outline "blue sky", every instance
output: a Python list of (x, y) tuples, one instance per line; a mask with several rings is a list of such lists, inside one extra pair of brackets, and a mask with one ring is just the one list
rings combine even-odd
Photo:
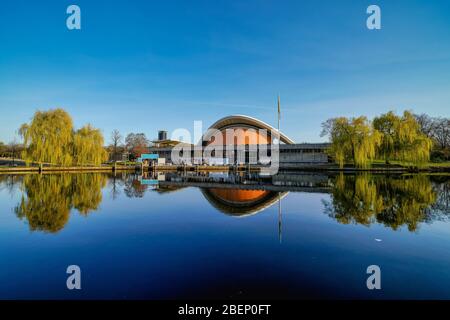
[[(82, 0), (28, 1), (1, 1), (0, 10), (0, 141), (8, 142), (22, 123), (29, 121), (35, 111), (63, 107), (72, 114), (76, 128), (88, 123), (102, 129), (107, 141), (113, 128), (118, 128), (124, 135), (130, 132), (143, 132), (150, 138), (155, 138), (158, 129), (173, 130), (177, 128), (193, 129), (193, 120), (203, 120), (205, 128), (221, 117), (232, 114), (244, 114), (253, 116), (272, 124), (276, 123), (276, 95), (281, 94), (282, 110), (281, 130), (298, 142), (322, 141), (320, 124), (329, 117), (366, 115), (370, 117), (389, 110), (401, 111), (411, 109), (418, 113), (426, 112), (434, 116), (449, 116), (450, 104), (450, 1), (416, 1), (412, 0), (366, 1), (351, 0), (319, 1), (232, 1), (108, 1)], [(371, 4), (378, 4), (382, 11), (382, 29), (374, 31), (366, 29), (366, 8)], [(66, 9), (72, 3), (81, 7), (82, 30), (70, 31), (66, 28)]]

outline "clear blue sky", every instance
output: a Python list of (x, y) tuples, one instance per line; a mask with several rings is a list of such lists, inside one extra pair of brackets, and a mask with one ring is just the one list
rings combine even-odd
[[(36, 110), (63, 107), (73, 116), (77, 128), (88, 122), (102, 129), (107, 140), (115, 127), (125, 135), (130, 132), (143, 132), (150, 138), (155, 138), (158, 129), (186, 128), (192, 130), (194, 120), (202, 120), (207, 127), (220, 117), (232, 114), (245, 114), (276, 124), (276, 96), (280, 92), (282, 104), (282, 130), (297, 142), (322, 141), (320, 123), (330, 117), (366, 115), (370, 117), (392, 109), (400, 112), (406, 108), (436, 116), (450, 116), (450, 1), (389, 0), (281, 1), (211, 0), (199, 1), (111, 1), (77, 0), (34, 1), (8, 0), (0, 3), (0, 141), (8, 142), (22, 123), (29, 121)], [(366, 7), (377, 3), (382, 9), (382, 30), (372, 32), (366, 28)], [(81, 7), (82, 28), (79, 32), (66, 29), (66, 7), (74, 3)]]

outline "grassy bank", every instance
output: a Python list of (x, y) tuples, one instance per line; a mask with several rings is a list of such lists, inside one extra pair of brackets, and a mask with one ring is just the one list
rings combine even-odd
[[(384, 164), (375, 164), (369, 168), (356, 168), (351, 164), (347, 164), (341, 169), (336, 165), (331, 163), (327, 165), (320, 165), (308, 164), (300, 165), (280, 166), (279, 171), (294, 171), (337, 172), (362, 172), (385, 173), (429, 172), (450, 172), (450, 163), (442, 163), (436, 166), (434, 163), (418, 168), (405, 165), (392, 164), (388, 165)], [(100, 167), (45, 167), (40, 171), (38, 167), (0, 167), (0, 174), (33, 173), (72, 172), (103, 172), (126, 171), (135, 171), (140, 169), (140, 167), (132, 166), (118, 166), (115, 168), (112, 166), (102, 166)], [(202, 172), (220, 171), (224, 172), (229, 171), (259, 171), (262, 166), (240, 166), (236, 167), (232, 166), (188, 166), (162, 165), (155, 168), (144, 168), (145, 171), (151, 170), (160, 171), (204, 171)]]
[(38, 167), (28, 167), (22, 166), (12, 167), (0, 166), (0, 173), (22, 173), (31, 172), (29, 173), (36, 172), (102, 172), (125, 171), (134, 171), (136, 167), (132, 166), (111, 166), (89, 167), (44, 167), (41, 169)]
[[(397, 161), (389, 161), (388, 165), (384, 160), (373, 160), (369, 168), (362, 169), (355, 167), (353, 163), (346, 163), (342, 170), (336, 163), (328, 163), (280, 164), (280, 170), (307, 171), (331, 171), (356, 172), (360, 171), (371, 172), (450, 172), (450, 161), (444, 162), (431, 162), (418, 166), (412, 163)], [(65, 167), (45, 166), (40, 169), (38, 166), (25, 166), (24, 160), (15, 160), (15, 166), (11, 166), (10, 159), (2, 159), (3, 163), (0, 162), (0, 173), (16, 173), (39, 172), (103, 172), (124, 171), (133, 171), (140, 169), (140, 165), (134, 162), (122, 163), (104, 165), (100, 166), (77, 166)], [(231, 166), (210, 166), (202, 165), (188, 166), (166, 165), (162, 165), (155, 168), (158, 171), (235, 171), (258, 170), (262, 167), (259, 165), (249, 165)], [(150, 167), (143, 170), (152, 170)]]
[(372, 167), (395, 167), (412, 168), (416, 168), (420, 170), (446, 169), (450, 171), (450, 161), (442, 162), (428, 162), (419, 166), (411, 162), (397, 161), (391, 161), (390, 160), (388, 164), (386, 164), (385, 160), (374, 160), (372, 163)]

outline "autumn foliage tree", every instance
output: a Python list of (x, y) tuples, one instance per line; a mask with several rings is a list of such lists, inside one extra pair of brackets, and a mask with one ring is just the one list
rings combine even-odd
[(129, 134), (128, 134), (125, 140), (127, 150), (131, 155), (133, 159), (135, 159), (141, 156), (141, 154), (148, 152), (148, 150), (149, 142), (144, 133), (131, 133)]

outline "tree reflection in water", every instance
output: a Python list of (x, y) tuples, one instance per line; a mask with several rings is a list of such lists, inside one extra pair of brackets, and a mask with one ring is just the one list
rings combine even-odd
[[(438, 184), (433, 184), (429, 176), (425, 175), (379, 176), (366, 174), (348, 175), (341, 174), (335, 177), (331, 193), (331, 201), (324, 201), (325, 211), (329, 216), (344, 224), (355, 223), (367, 225), (377, 222), (396, 230), (400, 227), (405, 226), (411, 231), (416, 231), (420, 222), (429, 222), (438, 218), (433, 207), (443, 195), (438, 193), (440, 188), (446, 187), (448, 192), (448, 179)], [(448, 212), (448, 204), (438, 217), (446, 217)]]
[(440, 219), (448, 219), (450, 214), (450, 175), (435, 175), (430, 177), (435, 189), (437, 196), (436, 203), (432, 205), (433, 213), (433, 220)]
[[(411, 175), (391, 176), (366, 174), (326, 176), (327, 186), (331, 185), (331, 201), (323, 201), (326, 214), (344, 224), (354, 223), (368, 225), (379, 222), (395, 230), (405, 225), (410, 231), (416, 231), (420, 223), (448, 219), (450, 215), (450, 175)], [(137, 174), (125, 174), (110, 176), (99, 173), (84, 173), (82, 174), (52, 174), (46, 175), (0, 176), (0, 189), (14, 194), (18, 188), (22, 188), (22, 198), (13, 210), (20, 219), (26, 219), (32, 231), (57, 232), (63, 228), (68, 220), (72, 209), (76, 209), (81, 214), (87, 216), (90, 212), (98, 210), (102, 200), (102, 190), (109, 180), (110, 197), (114, 200), (122, 193), (128, 198), (142, 198), (149, 189), (147, 185), (141, 183)], [(169, 179), (162, 185), (158, 185), (155, 190), (160, 193), (165, 193), (185, 187), (176, 183), (172, 186)], [(227, 210), (223, 210), (223, 204), (217, 208), (224, 212), (242, 210), (240, 199), (226, 202)], [(292, 181), (298, 181), (287, 174), (276, 185), (281, 186), (286, 182), (283, 192), (290, 192)], [(246, 210), (257, 211), (260, 202), (256, 202), (254, 209), (246, 203)], [(327, 192), (322, 185), (317, 192)], [(311, 191), (314, 192), (315, 187), (311, 186)], [(306, 185), (302, 179), (302, 186)]]
[(0, 191), (5, 190), (11, 195), (13, 195), (20, 186), (23, 180), (23, 176), (15, 175), (0, 175)]
[(138, 176), (136, 175), (130, 175), (125, 179), (124, 186), (124, 191), (125, 195), (129, 198), (143, 198), (148, 188), (148, 185), (143, 184), (138, 180)]
[(22, 187), (24, 191), (20, 202), (15, 208), (16, 215), (21, 219), (27, 219), (31, 231), (42, 231), (54, 233), (62, 229), (68, 221), (71, 209), (77, 209), (81, 214), (86, 215), (92, 211), (97, 210), (102, 200), (102, 195), (101, 190), (106, 184), (107, 176), (100, 174), (90, 174), (33, 175), (27, 175), (24, 177)]

